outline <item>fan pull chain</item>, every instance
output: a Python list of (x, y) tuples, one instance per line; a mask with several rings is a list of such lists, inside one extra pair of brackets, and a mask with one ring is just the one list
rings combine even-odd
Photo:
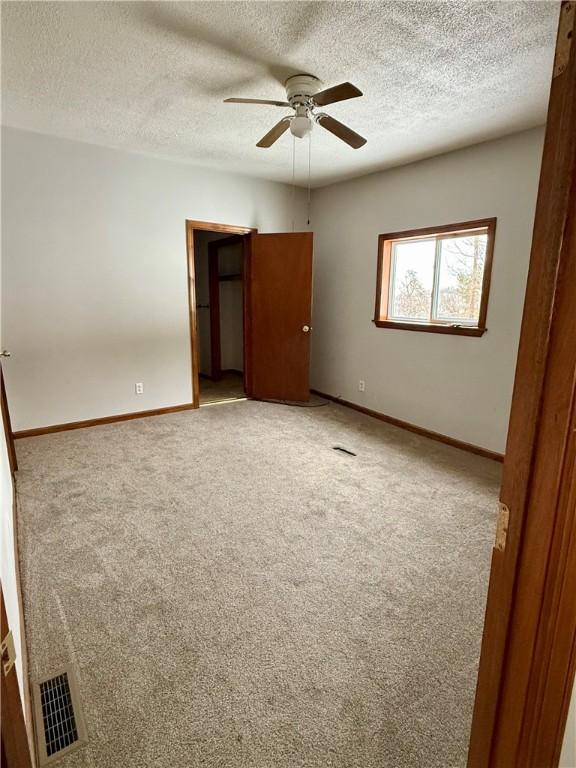
[(310, 131), (308, 135), (308, 145), (308, 188), (307, 211), (307, 226), (310, 226), (311, 200), (311, 151), (312, 131)]
[(292, 160), (292, 232), (296, 231), (295, 230), (296, 209), (296, 200), (295, 193), (296, 189), (295, 184), (295, 166), (296, 144), (296, 138), (293, 134), (292, 139), (293, 143)]

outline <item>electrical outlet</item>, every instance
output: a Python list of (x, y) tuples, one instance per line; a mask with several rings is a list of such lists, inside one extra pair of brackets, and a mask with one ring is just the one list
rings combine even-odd
[(135, 386), (135, 391), (137, 395), (140, 395), (144, 393), (144, 387), (143, 383), (136, 383)]
[(358, 390), (362, 392), (364, 392), (366, 388), (366, 384), (364, 380), (360, 380), (358, 383)]

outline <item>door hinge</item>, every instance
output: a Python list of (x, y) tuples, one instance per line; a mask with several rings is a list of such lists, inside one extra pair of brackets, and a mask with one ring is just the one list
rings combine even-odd
[(12, 669), (15, 663), (16, 655), (12, 633), (10, 630), (2, 640), (0, 646), (2, 665), (4, 676), (7, 676)]
[(499, 507), (494, 548), (502, 552), (505, 550), (509, 525), (510, 511), (506, 504), (499, 502)]
[(572, 2), (563, 2), (561, 5), (555, 58), (553, 70), (553, 77), (557, 77), (565, 71), (569, 62), (571, 53), (572, 33), (574, 22), (574, 18), (576, 3)]

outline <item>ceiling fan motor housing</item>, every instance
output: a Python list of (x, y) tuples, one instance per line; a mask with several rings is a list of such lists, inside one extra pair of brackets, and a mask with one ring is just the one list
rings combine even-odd
[(291, 77), (287, 79), (285, 85), (286, 87), (287, 99), (294, 108), (299, 104), (307, 104), (310, 98), (319, 91), (322, 82), (317, 78), (311, 75), (303, 74), (299, 74)]

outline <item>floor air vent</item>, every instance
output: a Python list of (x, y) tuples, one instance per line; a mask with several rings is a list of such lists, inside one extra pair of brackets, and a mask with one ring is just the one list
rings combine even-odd
[(352, 456), (356, 456), (357, 454), (341, 446), (333, 446), (333, 450), (341, 452)]
[(34, 691), (38, 752), (41, 766), (47, 764), (66, 753), (86, 743), (86, 732), (78, 697), (74, 676), (70, 669), (66, 669), (56, 675), (34, 684)]

